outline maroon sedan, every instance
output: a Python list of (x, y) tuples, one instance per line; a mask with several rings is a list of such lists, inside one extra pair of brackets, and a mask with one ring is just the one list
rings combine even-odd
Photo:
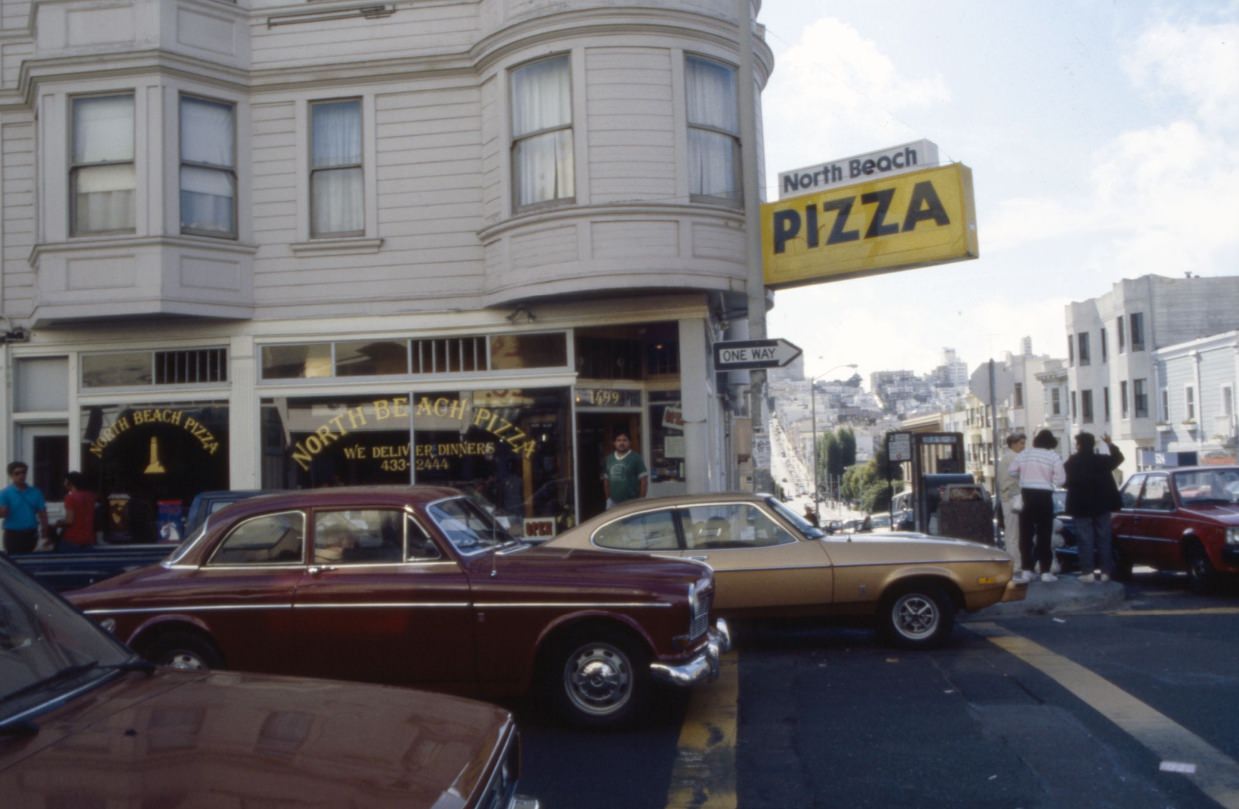
[(1142, 472), (1131, 475), (1121, 488), (1122, 510), (1113, 515), (1112, 522), (1117, 576), (1129, 575), (1132, 565), (1145, 565), (1165, 570), (1185, 570), (1193, 591), (1205, 592), (1211, 589), (1221, 574), (1239, 574), (1239, 466), (1206, 466)]
[(516, 794), (520, 765), (519, 737), (510, 713), (488, 704), (419, 691), (364, 684), (224, 672), (158, 670), (13, 567), (0, 553), (0, 802), (6, 807), (116, 807), (364, 806), (409, 809), (537, 809), (537, 802)]
[(213, 515), (207, 527), (162, 563), (118, 576), (70, 594), (68, 598), (150, 660), (183, 668), (221, 668), (357, 680), (492, 697), (521, 694), (536, 686), (556, 710), (575, 723), (597, 726), (619, 725), (639, 716), (654, 679), (687, 686), (717, 676), (719, 651), (727, 644), (725, 624), (711, 625), (712, 573), (703, 563), (533, 547), (511, 538), (486, 510), (453, 489), (434, 487), (377, 487), (290, 492), (244, 500)]

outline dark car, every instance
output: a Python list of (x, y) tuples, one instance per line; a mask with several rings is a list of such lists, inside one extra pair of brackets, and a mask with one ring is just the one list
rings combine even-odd
[(727, 643), (709, 619), (714, 586), (711, 569), (702, 563), (535, 547), (513, 539), (487, 510), (454, 489), (439, 487), (368, 487), (291, 492), (241, 501), (214, 514), (203, 531), (161, 564), (125, 574), (68, 595), (89, 616), (114, 623), (117, 635), (151, 660), (187, 668), (221, 668), (368, 681), (498, 697), (524, 693), (536, 685), (561, 715), (582, 725), (610, 726), (637, 718), (655, 679), (687, 686), (717, 676), (720, 647)]
[[(82, 588), (122, 573), (162, 561), (174, 551), (181, 538), (177, 535), (173, 541), (162, 541), (155, 543), (112, 543), (105, 541), (90, 545), (52, 552), (40, 551), (11, 555), (11, 559), (27, 573), (49, 589), (61, 592)], [(186, 520), (186, 537), (192, 537), (201, 530), (208, 517), (227, 505), (257, 496), (275, 492), (264, 490), (222, 490), (202, 492), (192, 501)]]
[(1133, 474), (1121, 488), (1122, 510), (1113, 515), (1112, 523), (1117, 575), (1129, 575), (1133, 565), (1144, 565), (1163, 570), (1186, 570), (1190, 588), (1198, 593), (1210, 590), (1221, 576), (1239, 574), (1239, 466), (1199, 466), (1167, 470), (1144, 471)]
[(521, 754), (516, 727), (509, 712), (480, 702), (419, 691), (361, 684), (219, 672), (185, 672), (153, 667), (0, 556), (0, 793), (5, 807), (60, 806), (265, 806), (468, 807), (474, 809), (537, 807), (535, 801), (515, 795)]

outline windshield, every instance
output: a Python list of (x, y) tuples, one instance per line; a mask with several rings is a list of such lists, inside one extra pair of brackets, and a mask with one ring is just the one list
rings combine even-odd
[(773, 509), (783, 518), (794, 525), (803, 535), (811, 539), (825, 538), (826, 533), (819, 528), (815, 527), (801, 516), (774, 497), (766, 497), (766, 504)]
[(517, 542), (487, 511), (472, 501), (461, 497), (436, 502), (428, 507), (428, 513), (440, 531), (460, 553), (469, 555), (511, 543)]
[(134, 656), (131, 652), (63, 601), (20, 572), (6, 559), (0, 557), (0, 730), (9, 722), (22, 720), (72, 691), (108, 675), (111, 667), (124, 665)]

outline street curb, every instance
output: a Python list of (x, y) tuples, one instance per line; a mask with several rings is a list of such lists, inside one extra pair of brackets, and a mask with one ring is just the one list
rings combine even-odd
[(1064, 574), (1055, 582), (1035, 581), (1029, 584), (1026, 598), (1021, 601), (1000, 603), (961, 617), (961, 621), (1032, 616), (1055, 615), (1106, 611), (1123, 603), (1126, 598), (1125, 588), (1120, 582), (1107, 582), (1081, 583), (1075, 574)]

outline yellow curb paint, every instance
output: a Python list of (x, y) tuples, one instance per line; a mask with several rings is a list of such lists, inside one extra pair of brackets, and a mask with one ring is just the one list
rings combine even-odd
[(969, 626), (994, 644), (1045, 674), (1097, 711), (1165, 761), (1193, 763), (1196, 769), (1194, 773), (1184, 775), (1207, 795), (1226, 809), (1239, 809), (1239, 764), (1185, 728), (1088, 669), (1021, 636), (1009, 633), (991, 622)]
[(692, 692), (688, 709), (679, 738), (676, 758), (667, 799), (667, 809), (736, 809), (737, 801), (734, 778), (739, 686), (739, 661), (737, 651), (732, 651), (722, 656), (719, 678), (711, 684), (696, 687)]

